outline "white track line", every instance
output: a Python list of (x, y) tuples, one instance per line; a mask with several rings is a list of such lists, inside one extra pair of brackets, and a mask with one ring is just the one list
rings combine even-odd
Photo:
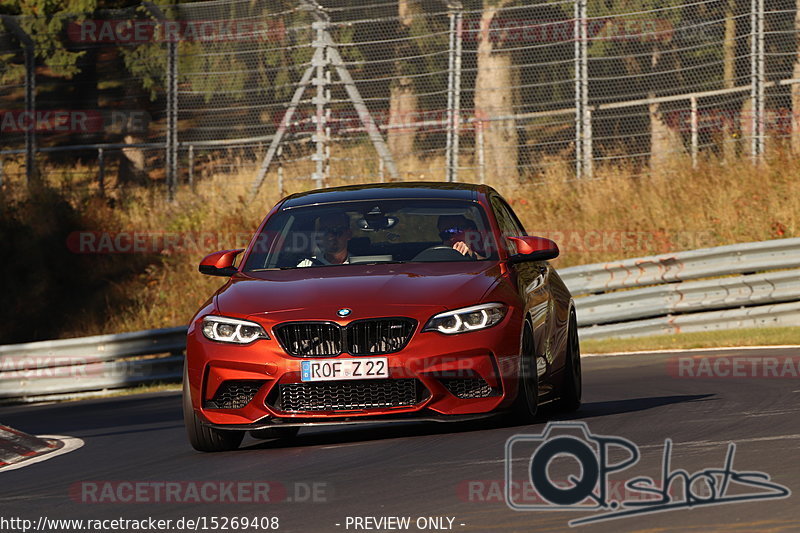
[(596, 353), (582, 353), (580, 357), (600, 357), (609, 356), (632, 355), (662, 354), (671, 353), (715, 352), (720, 351), (743, 350), (761, 350), (784, 349), (796, 349), (800, 350), (800, 345), (768, 345), (764, 346), (742, 346), (720, 347), (703, 348), (681, 349), (645, 350), (640, 351), (622, 352)]
[(63, 442), (63, 446), (58, 449), (23, 461), (18, 463), (14, 463), (0, 468), (0, 473), (21, 468), (50, 459), (57, 456), (62, 455), (81, 448), (85, 443), (82, 439), (75, 437), (55, 435), (40, 435), (39, 438), (48, 439), (55, 439)]

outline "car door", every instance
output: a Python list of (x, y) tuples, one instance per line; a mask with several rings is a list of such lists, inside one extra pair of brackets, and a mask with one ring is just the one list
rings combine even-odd
[[(550, 392), (550, 384), (541, 378), (551, 371), (553, 360), (551, 333), (552, 329), (551, 310), (551, 298), (548, 281), (549, 269), (547, 262), (525, 262), (514, 264), (511, 269), (515, 276), (518, 292), (525, 302), (526, 311), (532, 323), (537, 357), (537, 374), (540, 379), (540, 396)], [(510, 255), (516, 253), (516, 248), (513, 242), (509, 241), (506, 237), (527, 235), (522, 225), (509, 205), (499, 195), (491, 195), (490, 202)]]

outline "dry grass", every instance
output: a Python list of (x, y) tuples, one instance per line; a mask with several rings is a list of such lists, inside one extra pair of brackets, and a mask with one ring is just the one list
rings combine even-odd
[[(728, 163), (711, 158), (693, 170), (688, 162), (680, 159), (670, 168), (660, 168), (647, 177), (639, 177), (640, 170), (622, 167), (598, 168), (595, 181), (572, 181), (568, 163), (554, 160), (534, 182), (506, 183), (501, 180), (490, 181), (512, 204), (530, 233), (546, 235), (558, 241), (563, 251), (557, 267), (732, 243), (798, 236), (800, 207), (800, 164), (788, 154), (777, 152), (756, 168), (747, 159)], [(224, 280), (200, 275), (195, 267), (204, 254), (220, 249), (243, 246), (269, 208), (284, 194), (313, 188), (311, 179), (286, 179), (283, 192), (275, 188), (276, 176), (273, 170), (256, 202), (247, 202), (248, 187), (256, 166), (241, 168), (238, 174), (218, 174), (200, 180), (194, 192), (182, 184), (174, 204), (166, 203), (162, 187), (115, 190), (104, 200), (91, 193), (90, 170), (76, 177), (75, 170), (52, 168), (46, 172), (51, 187), (69, 201), (87, 229), (112, 232), (164, 232), (196, 236), (211, 231), (215, 237), (197, 245), (150, 255), (137, 263), (133, 274), (105, 279), (107, 291), (125, 298), (106, 298), (106, 304), (94, 307), (54, 332), (63, 337), (106, 332), (118, 332), (185, 324), (193, 313)], [(378, 175), (374, 154), (363, 158), (365, 147), (352, 147), (351, 160), (334, 163), (330, 186), (358, 183), (342, 176)], [(441, 179), (443, 163), (440, 157), (422, 161), (402, 161), (399, 165), (403, 179)], [(4, 185), (4, 203), (9, 204), (24, 196), (12, 182)], [(285, 177), (310, 175), (310, 164), (302, 163), (284, 169)], [(120, 262), (131, 261), (130, 253), (112, 259)], [(462, 174), (463, 180), (474, 181), (473, 174)]]

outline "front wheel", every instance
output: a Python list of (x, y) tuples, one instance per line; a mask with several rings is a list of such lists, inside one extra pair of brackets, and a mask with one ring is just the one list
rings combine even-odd
[(581, 404), (582, 386), (582, 379), (580, 353), (580, 346), (578, 333), (577, 322), (574, 310), (571, 310), (568, 328), (568, 337), (563, 381), (559, 406), (563, 411), (572, 412), (579, 408)]
[(536, 416), (538, 409), (538, 376), (536, 370), (536, 359), (534, 351), (532, 331), (529, 324), (526, 322), (523, 333), (522, 346), (520, 357), (520, 368), (518, 382), (518, 394), (512, 408), (515, 418), (518, 422), (527, 424), (535, 421)]
[(217, 452), (234, 450), (241, 444), (245, 431), (228, 431), (207, 427), (202, 424), (194, 411), (191, 400), (187, 369), (185, 363), (183, 377), (183, 418), (189, 440), (194, 449), (203, 452)]

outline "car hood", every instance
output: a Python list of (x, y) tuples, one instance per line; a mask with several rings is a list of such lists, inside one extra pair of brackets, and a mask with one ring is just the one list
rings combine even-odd
[(252, 272), (235, 276), (216, 295), (217, 312), (236, 316), (271, 315), (277, 320), (289, 319), (328, 320), (336, 318), (335, 312), (342, 308), (353, 309), (351, 319), (412, 313), (415, 307), (451, 309), (477, 304), (502, 274), (496, 261), (476, 262), (384, 264), (372, 265), (349, 265)]

